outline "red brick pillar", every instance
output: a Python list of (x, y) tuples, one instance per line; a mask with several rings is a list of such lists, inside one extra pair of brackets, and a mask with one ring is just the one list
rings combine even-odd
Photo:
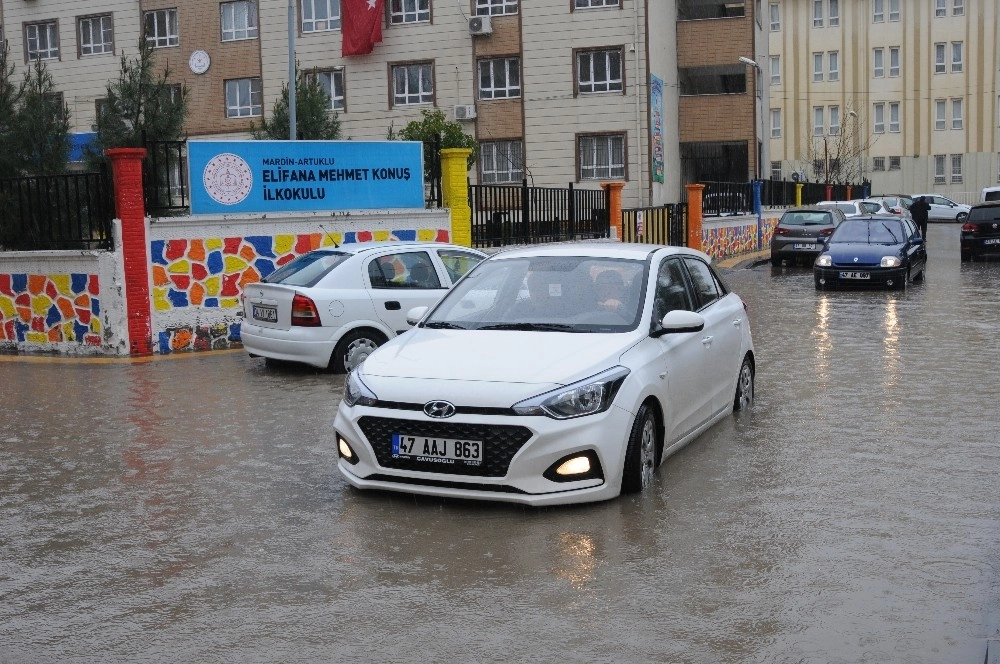
[(152, 354), (152, 338), (150, 300), (148, 242), (145, 219), (142, 165), (147, 150), (140, 148), (116, 148), (105, 151), (112, 163), (116, 210), (116, 215), (121, 223), (122, 244), (121, 249), (123, 255), (128, 335), (130, 354), (143, 356)]
[(599, 184), (602, 188), (609, 193), (610, 202), (608, 211), (609, 217), (609, 227), (614, 228), (619, 241), (623, 240), (622, 215), (622, 190), (625, 186), (625, 182), (606, 182)]
[(831, 184), (827, 184), (826, 187), (826, 200), (828, 201), (832, 201), (833, 199), (833, 195), (832, 193), (833, 189), (833, 185)]
[(689, 184), (684, 187), (686, 187), (688, 194), (688, 222), (687, 247), (702, 251), (703, 194), (704, 184)]

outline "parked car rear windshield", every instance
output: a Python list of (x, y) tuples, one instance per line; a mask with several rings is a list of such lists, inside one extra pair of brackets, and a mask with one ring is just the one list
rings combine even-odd
[(807, 225), (828, 224), (832, 223), (831, 214), (824, 212), (786, 212), (782, 217), (780, 223), (784, 225)]
[(301, 255), (261, 280), (265, 283), (270, 283), (306, 287), (311, 287), (316, 283), (332, 269), (349, 258), (351, 254), (333, 251), (314, 251), (307, 254)]
[(1000, 221), (1000, 207), (996, 206), (990, 206), (986, 207), (974, 207), (970, 209), (968, 220), (966, 221), (973, 223), (991, 221)]

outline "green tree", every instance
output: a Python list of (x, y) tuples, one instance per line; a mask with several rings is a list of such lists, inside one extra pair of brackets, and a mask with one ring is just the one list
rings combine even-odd
[[(330, 111), (331, 102), (329, 94), (324, 88), (314, 72), (304, 72), (296, 68), (296, 137), (301, 140), (335, 140), (341, 138), (341, 125), (338, 114)], [(270, 121), (262, 117), (260, 127), (251, 124), (251, 133), (256, 140), (288, 140), (290, 135), (289, 108), (289, 89), (286, 83), (282, 89), (281, 97), (275, 101)]]
[(167, 82), (171, 72), (166, 66), (158, 75), (155, 70), (154, 51), (150, 43), (140, 37), (137, 57), (129, 59), (124, 52), (121, 53), (119, 78), (108, 82), (106, 96), (97, 119), (97, 136), (89, 151), (88, 160), (103, 158), (104, 149), (122, 147), (144, 147), (147, 142), (181, 140), (188, 109), (186, 99), (180, 86)]
[[(448, 121), (443, 111), (437, 109), (433, 110), (421, 109), (422, 120), (411, 121), (397, 133), (391, 125), (386, 135), (388, 140), (399, 140), (420, 141), (428, 145), (434, 145), (436, 140), (440, 139), (440, 148), (468, 148), (472, 150), (466, 167), (471, 168), (474, 163), (478, 153), (478, 144), (475, 138), (465, 133), (460, 123), (456, 121)], [(429, 168), (430, 160), (425, 159), (425, 177), (430, 178)]]
[[(14, 65), (9, 58), (9, 42), (3, 40), (0, 44), (0, 146), (13, 146), (15, 143), (17, 111), (23, 91), (23, 87), (14, 82)], [(6, 147), (0, 150), (0, 178), (8, 178), (20, 175), (20, 159), (16, 150)]]
[(25, 73), (14, 121), (15, 129), (11, 149), (20, 159), (20, 168), (23, 173), (33, 175), (47, 175), (60, 174), (66, 171), (70, 148), (70, 114), (61, 94), (57, 93), (54, 81), (44, 62), (36, 60)]

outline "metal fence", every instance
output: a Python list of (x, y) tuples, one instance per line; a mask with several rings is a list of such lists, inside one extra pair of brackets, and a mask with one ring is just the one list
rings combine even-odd
[(0, 250), (25, 250), (111, 249), (113, 244), (111, 221), (115, 215), (113, 188), (108, 167), (102, 167), (99, 172), (0, 179)]
[(622, 241), (677, 246), (687, 246), (687, 236), (688, 210), (686, 203), (656, 207), (622, 209)]
[(146, 143), (147, 154), (143, 162), (143, 179), (145, 206), (147, 213), (156, 216), (187, 213), (190, 206), (186, 141), (158, 141)]
[(753, 202), (752, 185), (748, 182), (742, 183), (720, 182), (704, 182), (705, 187), (702, 197), (703, 215), (708, 216), (718, 216), (742, 214), (749, 214), (753, 209)]
[(469, 185), (469, 198), (472, 209), (472, 241), (474, 246), (487, 247), (609, 237), (609, 192), (601, 189), (576, 189), (571, 182), (567, 188), (528, 187), (527, 180), (523, 180), (521, 186), (503, 185)]

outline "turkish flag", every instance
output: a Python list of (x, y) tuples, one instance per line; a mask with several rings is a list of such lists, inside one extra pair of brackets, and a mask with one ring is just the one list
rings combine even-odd
[(382, 23), (384, 0), (341, 0), (342, 26), (343, 41), (342, 48), (342, 56), (364, 55), (372, 52), (374, 44), (382, 41)]

